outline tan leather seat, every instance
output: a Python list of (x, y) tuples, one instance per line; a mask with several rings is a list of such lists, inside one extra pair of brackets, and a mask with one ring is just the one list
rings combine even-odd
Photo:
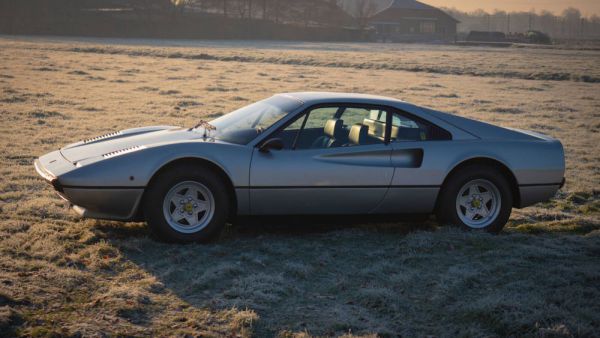
[(341, 146), (342, 144), (341, 140), (344, 138), (343, 120), (337, 119), (329, 119), (326, 123), (323, 131), (325, 135), (320, 137), (315, 140), (311, 146), (311, 148), (327, 148)]
[(363, 145), (368, 143), (369, 133), (369, 127), (361, 124), (356, 124), (351, 127), (349, 134), (349, 143), (352, 145)]

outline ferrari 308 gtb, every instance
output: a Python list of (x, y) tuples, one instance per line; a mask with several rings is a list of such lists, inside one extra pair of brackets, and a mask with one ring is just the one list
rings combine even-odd
[(152, 230), (165, 240), (185, 242), (206, 240), (215, 236), (234, 215), (259, 215), (436, 214), (441, 222), (472, 229), (497, 232), (505, 225), (513, 207), (520, 208), (550, 199), (564, 183), (565, 165), (563, 147), (558, 140), (535, 132), (504, 128), (417, 106), (395, 99), (369, 95), (328, 93), (288, 93), (276, 95), (210, 121), (202, 121), (196, 127), (157, 126), (124, 130), (80, 141), (40, 157), (35, 162), (36, 171), (84, 217), (126, 221), (146, 220)]

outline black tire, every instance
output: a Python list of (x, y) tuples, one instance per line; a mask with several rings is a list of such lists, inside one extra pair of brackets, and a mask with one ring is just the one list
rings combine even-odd
[(497, 215), (490, 224), (476, 229), (492, 233), (497, 233), (501, 231), (507, 222), (512, 211), (513, 201), (513, 194), (509, 182), (500, 170), (490, 165), (472, 165), (461, 168), (450, 176), (440, 192), (437, 214), (437, 218), (441, 223), (459, 226), (464, 229), (474, 230), (474, 228), (464, 223), (459, 216), (456, 203), (460, 191), (466, 184), (475, 180), (485, 180), (491, 182), (498, 190), (500, 197), (500, 206)]
[[(212, 170), (198, 165), (188, 164), (183, 164), (168, 169), (155, 178), (145, 192), (143, 203), (144, 216), (152, 233), (157, 239), (168, 242), (188, 243), (195, 242), (207, 242), (217, 237), (223, 229), (229, 216), (230, 208), (230, 201), (225, 183), (220, 176)], [(163, 211), (163, 201), (169, 191), (179, 183), (188, 181), (200, 183), (211, 191), (214, 201), (214, 212), (209, 222), (201, 229), (196, 232), (190, 233), (179, 232), (169, 224)]]

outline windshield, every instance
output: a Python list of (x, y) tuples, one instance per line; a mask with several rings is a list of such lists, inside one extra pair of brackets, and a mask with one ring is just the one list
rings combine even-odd
[(270, 98), (250, 105), (218, 118), (209, 123), (217, 129), (210, 134), (216, 139), (227, 142), (245, 145), (247, 144), (275, 123), (279, 121), (289, 113), (301, 105), (299, 101), (283, 96), (275, 96)]

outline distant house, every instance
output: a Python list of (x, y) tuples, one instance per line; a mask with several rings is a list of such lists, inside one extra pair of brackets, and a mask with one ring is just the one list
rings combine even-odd
[(443, 11), (432, 6), (413, 0), (393, 0), (390, 5), (370, 18), (370, 25), (375, 28), (378, 40), (395, 42), (412, 41), (430, 41), (441, 40), (450, 41), (455, 39), (458, 21)]

